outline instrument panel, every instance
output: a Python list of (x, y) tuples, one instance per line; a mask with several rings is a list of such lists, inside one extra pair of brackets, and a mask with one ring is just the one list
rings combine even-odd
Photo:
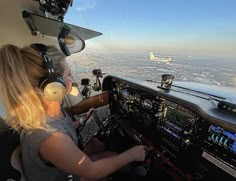
[(199, 117), (192, 111), (180, 105), (162, 98), (152, 93), (144, 91), (127, 84), (120, 82), (115, 82), (113, 89), (113, 112), (128, 117), (129, 123), (133, 127), (152, 139), (154, 137), (159, 139), (153, 139), (152, 142), (170, 154), (171, 156), (176, 157), (182, 151), (187, 149), (191, 146), (193, 141), (196, 141), (195, 136), (196, 131)]
[[(199, 163), (199, 160), (205, 159), (212, 163), (225, 172), (229, 173), (231, 176), (236, 177), (236, 133), (223, 128), (223, 127), (213, 123), (204, 118), (208, 116), (203, 115), (194, 109), (194, 103), (192, 107), (185, 104), (185, 102), (180, 100), (174, 101), (166, 96), (160, 94), (152, 89), (130, 82), (120, 79), (111, 79), (109, 84), (113, 86), (108, 89), (111, 91), (111, 112), (123, 118), (124, 122), (147, 139), (169, 160), (182, 170), (187, 172), (191, 172), (195, 169), (201, 172), (197, 168), (203, 163)], [(224, 165), (221, 167), (218, 165)]]

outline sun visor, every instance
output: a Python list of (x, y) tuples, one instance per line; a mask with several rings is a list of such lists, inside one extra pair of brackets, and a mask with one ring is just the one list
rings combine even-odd
[(67, 56), (73, 53), (76, 53), (82, 51), (85, 47), (85, 42), (83, 41), (102, 35), (102, 33), (88, 29), (69, 24), (64, 22), (42, 16), (27, 12), (28, 11), (24, 11), (23, 10), (22, 15), (31, 32), (32, 36), (38, 36), (36, 35), (40, 34), (57, 38), (61, 49)]

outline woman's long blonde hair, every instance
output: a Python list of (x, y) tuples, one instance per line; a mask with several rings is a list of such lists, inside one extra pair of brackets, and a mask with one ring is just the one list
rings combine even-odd
[[(6, 45), (0, 49), (0, 100), (2, 101), (5, 111), (5, 120), (8, 125), (19, 131), (23, 129), (27, 131), (31, 131), (38, 128), (45, 129), (46, 127), (46, 115), (45, 110), (43, 104), (43, 97), (41, 92), (38, 87), (39, 82), (43, 77), (47, 76), (47, 70), (45, 66), (42, 58), (37, 51), (30, 47), (26, 47), (21, 49), (13, 45)], [(62, 75), (64, 70), (62, 65), (60, 61), (56, 61), (58, 62), (54, 62), (55, 72), (56, 72)], [(62, 56), (61, 60), (65, 58)]]

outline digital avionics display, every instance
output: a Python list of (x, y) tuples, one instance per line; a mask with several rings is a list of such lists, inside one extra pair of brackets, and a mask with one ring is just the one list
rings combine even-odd
[(208, 138), (209, 141), (214, 143), (221, 147), (222, 147), (227, 150), (233, 153), (234, 154), (236, 154), (236, 134), (230, 132), (225, 130), (219, 126), (211, 125), (209, 129), (209, 133)]
[(183, 127), (188, 120), (188, 117), (171, 108), (168, 108), (167, 111), (166, 118), (170, 121), (182, 127), (182, 125)]

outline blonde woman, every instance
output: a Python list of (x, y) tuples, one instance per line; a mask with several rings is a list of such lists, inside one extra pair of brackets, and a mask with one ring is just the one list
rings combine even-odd
[[(78, 141), (76, 135), (75, 128), (71, 119), (61, 108), (61, 101), (65, 95), (60, 95), (62, 99), (55, 99), (50, 97), (42, 88), (41, 84), (42, 80), (49, 76), (49, 72), (50, 66), (46, 64), (41, 52), (36, 50), (31, 47), (19, 48), (12, 45), (6, 45), (0, 49), (0, 98), (3, 102), (6, 113), (6, 123), (10, 126), (19, 131), (24, 131), (25, 135), (21, 145), (21, 150), (24, 172), (27, 180), (34, 181), (40, 181), (44, 180), (51, 181), (65, 181), (69, 173), (70, 174), (81, 177), (81, 180), (93, 179), (97, 180), (106, 176), (117, 170), (123, 166), (133, 161), (143, 161), (145, 157), (145, 153), (144, 146), (136, 146), (120, 154), (94, 161), (93, 161), (82, 151), (77, 146)], [(46, 56), (52, 61), (55, 73), (63, 80), (65, 88), (60, 94), (65, 94), (71, 92), (72, 82), (70, 69), (63, 54), (54, 47), (47, 47)]]

